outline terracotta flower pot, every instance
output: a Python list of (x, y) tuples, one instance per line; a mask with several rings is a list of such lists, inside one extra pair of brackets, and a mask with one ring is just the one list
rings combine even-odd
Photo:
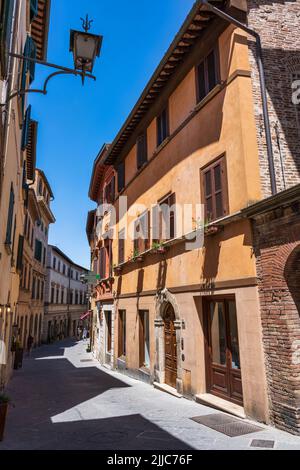
[(8, 403), (0, 403), (0, 441), (2, 441), (4, 436), (4, 432), (6, 420), (7, 413), (8, 407)]

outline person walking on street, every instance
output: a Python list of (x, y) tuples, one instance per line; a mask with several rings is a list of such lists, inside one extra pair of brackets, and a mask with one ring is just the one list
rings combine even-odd
[(87, 330), (85, 327), (83, 330), (82, 339), (85, 341), (87, 338)]
[(27, 340), (27, 353), (29, 357), (31, 354), (33, 344), (34, 340), (34, 339), (30, 333)]

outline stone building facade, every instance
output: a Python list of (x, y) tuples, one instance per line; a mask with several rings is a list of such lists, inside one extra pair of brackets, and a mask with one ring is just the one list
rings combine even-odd
[(50, 208), (50, 203), (53, 198), (53, 194), (48, 181), (43, 171), (36, 169), (34, 172), (34, 181), (29, 191), (28, 202), (26, 205), (26, 210), (24, 228), (24, 240), (22, 270), (20, 282), (20, 293), (18, 301), (17, 316), (17, 322), (19, 329), (18, 340), (24, 350), (27, 346), (27, 339), (30, 334), (33, 338), (33, 345), (37, 346), (41, 344), (44, 313), (45, 290), (46, 284), (46, 266), (48, 239), (50, 224), (54, 223), (55, 219)]
[(87, 273), (88, 271), (75, 263), (57, 247), (49, 245), (47, 255), (47, 274), (45, 294), (45, 310), (43, 330), (43, 342), (47, 343), (68, 337), (77, 337), (78, 331), (78, 327), (88, 326), (89, 318), (81, 319), (86, 314), (88, 309), (87, 286), (81, 282), (80, 276)]
[(12, 344), (15, 339), (15, 332), (18, 328), (18, 311), (19, 289), (22, 270), (22, 256), (23, 238), (28, 190), (28, 184), (32, 183), (31, 177), (26, 174), (27, 163), (34, 156), (29, 154), (28, 147), (30, 143), (30, 133), (32, 129), (31, 108), (27, 102), (27, 95), (17, 96), (10, 100), (11, 93), (16, 90), (24, 90), (30, 88), (35, 76), (35, 67), (20, 59), (9, 57), (7, 53), (12, 52), (22, 55), (26, 52), (33, 58), (46, 60), (48, 31), (50, 12), (50, 0), (39, 0), (34, 2), (29, 0), (0, 0), (0, 161), (0, 345), (1, 349), (0, 378), (0, 387), (6, 384), (10, 376), (14, 362), (14, 354)]

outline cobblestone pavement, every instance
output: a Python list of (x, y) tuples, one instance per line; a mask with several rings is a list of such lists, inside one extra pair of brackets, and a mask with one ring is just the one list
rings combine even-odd
[(30, 359), (25, 359), (22, 369), (15, 372), (7, 390), (13, 401), (13, 406), (9, 411), (4, 441), (0, 445), (0, 450), (9, 449), (48, 449), (59, 450), (63, 449), (144, 450), (232, 449), (249, 449), (253, 439), (275, 440), (275, 449), (300, 449), (300, 438), (285, 433), (263, 425), (262, 431), (240, 437), (231, 438), (193, 421), (189, 418), (215, 413), (217, 411), (182, 398), (177, 398), (155, 389), (151, 386), (102, 367), (85, 351), (86, 344), (66, 341), (50, 346), (45, 346), (35, 351)]

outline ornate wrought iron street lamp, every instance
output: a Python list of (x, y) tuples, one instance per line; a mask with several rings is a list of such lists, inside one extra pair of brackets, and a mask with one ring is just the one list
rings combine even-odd
[(70, 43), (70, 51), (73, 52), (74, 62), (74, 69), (72, 69), (33, 58), (18, 54), (12, 53), (8, 53), (8, 56), (30, 63), (33, 63), (56, 69), (56, 71), (50, 74), (45, 81), (42, 89), (22, 89), (12, 92), (8, 97), (5, 103), (0, 103), (0, 106), (6, 106), (10, 100), (17, 96), (21, 96), (30, 93), (41, 93), (45, 95), (47, 94), (47, 87), (50, 80), (57, 75), (70, 74), (81, 77), (83, 85), (86, 77), (95, 80), (97, 79), (92, 73), (96, 57), (100, 57), (103, 36), (89, 33), (93, 20), (89, 20), (88, 14), (85, 19), (82, 19), (84, 32), (80, 31), (71, 30)]

